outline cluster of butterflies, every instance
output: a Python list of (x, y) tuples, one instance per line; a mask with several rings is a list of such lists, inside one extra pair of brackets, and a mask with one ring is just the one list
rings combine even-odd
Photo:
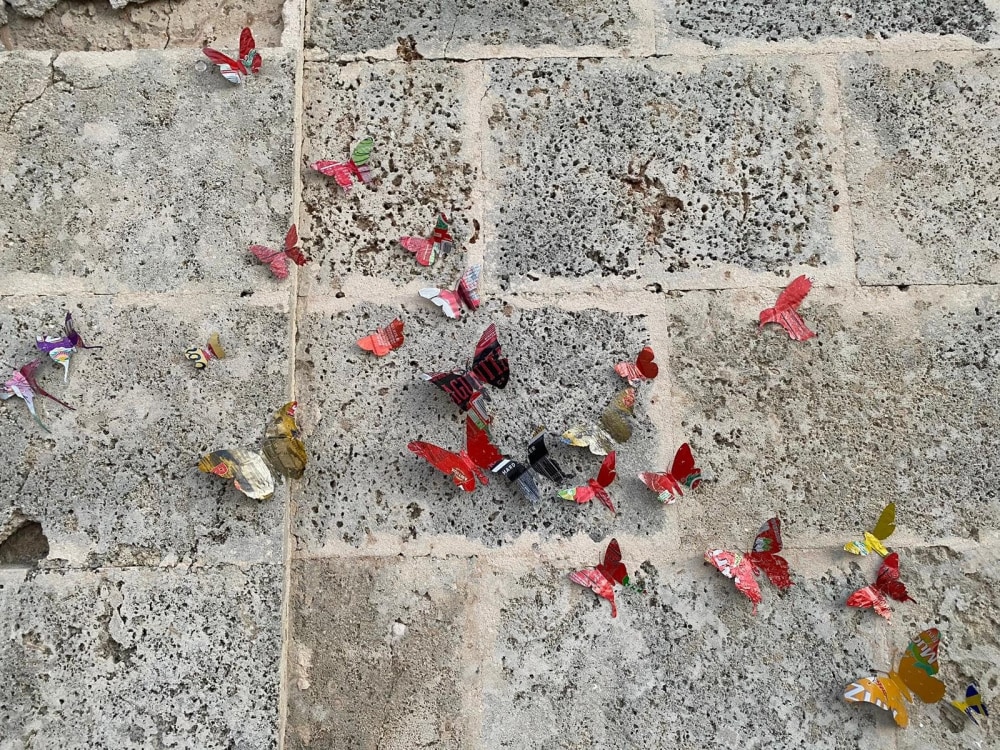
[[(534, 472), (559, 485), (571, 479), (548, 453), (545, 427), (539, 427), (527, 442), (527, 465), (506, 456), (491, 442), (488, 385), (502, 390), (510, 380), (510, 367), (502, 352), (495, 324), (489, 325), (478, 342), (470, 368), (423, 374), (423, 378), (444, 390), (465, 415), (466, 445), (456, 452), (424, 441), (410, 441), (408, 449), (447, 475), (466, 492), (488, 483), (487, 473), (502, 476), (533, 504), (543, 498), (533, 476)], [(646, 346), (633, 362), (619, 362), (614, 369), (630, 386), (616, 393), (596, 422), (576, 425), (562, 433), (562, 443), (585, 448), (604, 458), (596, 476), (582, 485), (558, 490), (558, 497), (583, 504), (596, 499), (616, 514), (609, 488), (616, 478), (616, 446), (629, 440), (637, 387), (656, 378), (658, 369), (652, 349)], [(307, 458), (294, 417), (296, 403), (291, 401), (276, 412), (267, 427), (260, 449), (221, 450), (205, 455), (198, 468), (228, 479), (250, 498), (270, 498), (276, 477), (301, 478)], [(928, 704), (942, 699), (946, 686), (937, 678), (939, 631), (930, 628), (917, 635), (894, 670), (884, 677), (861, 679), (847, 686), (844, 696), (847, 701), (868, 702), (890, 711), (899, 726), (908, 724), (906, 704), (915, 695)], [(727, 577), (752, 602), (754, 614), (763, 597), (758, 580), (761, 573), (781, 591), (792, 587), (788, 562), (782, 556), (781, 519), (776, 516), (765, 521), (748, 552), (708, 549), (703, 558)], [(890, 620), (889, 600), (912, 601), (899, 577), (899, 556), (882, 544), (895, 530), (895, 505), (891, 503), (861, 541), (848, 543), (843, 549), (859, 556), (875, 552), (883, 558), (875, 582), (852, 593), (845, 602), (849, 607), (868, 608)], [(612, 618), (617, 616), (616, 585), (639, 590), (629, 579), (618, 542), (612, 538), (600, 565), (570, 573), (569, 578), (610, 602)], [(639, 479), (667, 505), (701, 484), (702, 475), (686, 442), (677, 451), (668, 471), (639, 473)], [(782, 326), (792, 340), (805, 341), (815, 336), (798, 311), (812, 284), (804, 274), (788, 284), (771, 307), (760, 312), (758, 330), (771, 323)], [(453, 289), (430, 287), (419, 290), (419, 295), (435, 303), (449, 319), (460, 319), (465, 308), (474, 311), (480, 306), (479, 286), (482, 270), (477, 264), (466, 271)], [(368, 185), (374, 177), (371, 162), (374, 140), (366, 137), (354, 146), (348, 161), (320, 160), (309, 165), (349, 192), (356, 181)], [(398, 241), (425, 268), (454, 250), (455, 242), (448, 217), (440, 212), (430, 236), (404, 236)], [(206, 47), (204, 53), (230, 82), (239, 85), (262, 68), (250, 29), (241, 32), (238, 60)], [(301, 266), (309, 262), (299, 245), (298, 231), (293, 223), (280, 250), (253, 244), (249, 251), (279, 278), (288, 278), (289, 262)], [(382, 357), (404, 344), (404, 322), (398, 318), (357, 341), (358, 347)], [(971, 684), (964, 699), (951, 702), (973, 720), (988, 713), (975, 684)], [(225, 357), (215, 333), (205, 349), (188, 349), (186, 355), (201, 369), (212, 359)]]
[[(13, 397), (17, 397), (23, 400), (36, 423), (47, 432), (51, 432), (41, 420), (36, 408), (34, 399), (36, 394), (47, 398), (71, 410), (76, 409), (49, 393), (38, 384), (35, 373), (44, 361), (37, 357), (21, 367), (14, 369), (10, 377), (4, 382), (0, 395), (0, 400), (5, 401)], [(36, 348), (64, 368), (64, 383), (68, 383), (70, 359), (81, 349), (100, 349), (102, 346), (88, 346), (75, 328), (71, 314), (67, 313), (64, 320), (62, 336), (36, 336)]]

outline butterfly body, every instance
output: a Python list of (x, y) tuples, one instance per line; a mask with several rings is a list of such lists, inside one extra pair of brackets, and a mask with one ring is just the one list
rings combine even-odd
[(560, 490), (558, 494), (561, 498), (581, 504), (589, 502), (595, 498), (601, 501), (612, 513), (616, 513), (615, 507), (609, 494), (606, 489), (616, 479), (616, 454), (613, 450), (605, 458), (596, 479), (588, 479), (587, 484), (575, 488)]
[(782, 548), (780, 525), (780, 518), (776, 516), (770, 519), (763, 524), (754, 542), (752, 550), (743, 554), (721, 549), (707, 550), (704, 556), (705, 561), (711, 564), (727, 577), (732, 579), (737, 589), (752, 601), (754, 614), (762, 598), (757, 578), (761, 572), (780, 590), (785, 590), (793, 585), (789, 575), (789, 568), (787, 560), (778, 554)]
[(482, 269), (481, 265), (475, 265), (466, 270), (454, 291), (433, 287), (424, 288), (419, 290), (420, 296), (431, 301), (440, 308), (445, 316), (454, 319), (462, 318), (463, 304), (471, 310), (477, 310), (481, 301), (478, 290), (478, 286)]
[(595, 567), (573, 572), (569, 574), (570, 581), (591, 589), (594, 593), (610, 602), (612, 617), (617, 617), (617, 610), (614, 592), (614, 585), (623, 584), (627, 581), (627, 568), (621, 561), (621, 552), (620, 547), (616, 539), (612, 539), (607, 548), (603, 562)]
[(847, 606), (858, 608), (871, 608), (878, 614), (891, 621), (891, 610), (888, 603), (890, 598), (900, 602), (913, 601), (908, 595), (905, 585), (899, 581), (899, 568), (898, 553), (892, 552), (882, 562), (875, 583), (858, 590), (851, 594), (846, 601)]
[(209, 361), (216, 359), (221, 359), (227, 357), (221, 344), (218, 332), (213, 332), (210, 336), (208, 343), (205, 348), (193, 347), (185, 350), (185, 357), (194, 363), (194, 367), (200, 370), (206, 368)]
[(384, 328), (377, 329), (375, 333), (357, 340), (358, 346), (364, 350), (369, 351), (380, 357), (402, 346), (404, 339), (403, 334), (404, 326), (403, 321), (397, 318)]
[(647, 346), (641, 350), (635, 362), (622, 362), (615, 365), (615, 370), (617, 374), (629, 381), (630, 385), (637, 386), (645, 381), (654, 379), (658, 373), (658, 366), (654, 361), (654, 353), (651, 347)]
[(216, 50), (206, 47), (202, 51), (210, 61), (218, 66), (223, 77), (231, 83), (238, 85), (244, 83), (249, 76), (258, 74), (262, 66), (262, 58), (255, 48), (255, 42), (250, 28), (246, 27), (241, 30), (239, 53), (239, 59), (234, 59)]
[(68, 381), (68, 370), (71, 357), (80, 349), (99, 349), (103, 346), (87, 346), (84, 342), (81, 335), (77, 332), (73, 323), (71, 314), (67, 312), (64, 323), (64, 337), (36, 337), (36, 348), (40, 351), (48, 354), (52, 360), (64, 366), (64, 383)]
[(367, 184), (373, 180), (373, 172), (369, 163), (374, 144), (373, 138), (368, 137), (357, 143), (352, 151), (350, 159), (346, 162), (338, 162), (331, 160), (320, 160), (313, 163), (311, 168), (327, 176), (332, 176), (345, 192), (349, 192), (355, 180)]
[(774, 307), (763, 310), (759, 316), (759, 331), (765, 324), (774, 323), (781, 325), (793, 340), (805, 341), (817, 335), (807, 327), (798, 310), (800, 304), (811, 289), (812, 283), (804, 274), (791, 281), (779, 295)]
[(873, 531), (864, 531), (864, 539), (859, 542), (853, 541), (846, 544), (844, 550), (853, 554), (864, 555), (875, 552), (885, 558), (888, 554), (888, 550), (883, 543), (895, 530), (895, 504), (891, 503), (883, 509)]
[(439, 255), (446, 256), (454, 249), (454, 240), (450, 232), (450, 223), (443, 212), (438, 218), (436, 225), (430, 237), (405, 236), (400, 238), (401, 245), (410, 252), (414, 253), (416, 261), (423, 266), (431, 266)]
[(661, 503), (671, 504), (684, 495), (684, 488), (691, 490), (697, 487), (702, 481), (700, 468), (696, 467), (689, 443), (684, 443), (676, 452), (670, 471), (657, 473), (651, 472), (644, 472), (639, 474), (639, 478), (651, 490), (658, 493), (657, 498)]
[(979, 723), (975, 716), (985, 717), (989, 716), (985, 703), (983, 701), (976, 684), (972, 683), (967, 687), (965, 700), (961, 700), (951, 701), (951, 705), (968, 716), (975, 724)]
[(845, 687), (844, 699), (850, 702), (868, 702), (890, 712), (899, 727), (906, 727), (909, 721), (906, 703), (913, 702), (914, 694), (925, 703), (937, 703), (944, 695), (945, 685), (934, 676), (939, 671), (937, 658), (940, 635), (935, 627), (920, 633), (912, 640), (896, 668), (883, 677), (862, 678)]
[(309, 260), (298, 245), (299, 241), (296, 224), (292, 224), (286, 235), (283, 250), (276, 250), (263, 245), (251, 245), (250, 252), (261, 262), (269, 266), (273, 275), (280, 279), (288, 278), (289, 272), (288, 260), (290, 260), (299, 266), (305, 265)]

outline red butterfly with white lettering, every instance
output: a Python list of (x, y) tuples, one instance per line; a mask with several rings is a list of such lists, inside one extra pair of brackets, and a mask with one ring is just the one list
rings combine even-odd
[(782, 548), (780, 525), (780, 518), (776, 516), (765, 522), (754, 541), (753, 550), (742, 554), (720, 549), (706, 551), (704, 558), (727, 577), (733, 579), (736, 588), (753, 602), (753, 613), (756, 614), (757, 605), (762, 599), (760, 588), (756, 578), (762, 570), (772, 584), (782, 590), (789, 588), (792, 584), (789, 574), (788, 562), (778, 554)]
[(672, 504), (679, 498), (683, 496), (683, 488), (695, 489), (702, 481), (700, 468), (696, 467), (692, 452), (689, 443), (684, 443), (676, 452), (672, 466), (668, 472), (658, 473), (644, 472), (639, 474), (639, 478), (643, 481), (650, 490), (659, 493), (657, 499), (664, 504)]
[(899, 579), (899, 568), (898, 553), (894, 552), (883, 559), (875, 583), (858, 590), (851, 594), (846, 601), (847, 606), (858, 608), (871, 608), (877, 613), (891, 622), (891, 612), (888, 601), (889, 597), (899, 602), (914, 601), (909, 595), (905, 586)]
[(616, 479), (616, 452), (612, 451), (604, 459), (596, 479), (589, 479), (587, 484), (575, 488), (560, 490), (558, 493), (561, 498), (574, 501), (580, 504), (589, 502), (596, 497), (613, 513), (617, 513), (612, 501), (606, 489)]
[(283, 250), (277, 250), (261, 245), (251, 245), (250, 252), (262, 263), (268, 264), (273, 275), (280, 279), (286, 279), (289, 274), (288, 260), (293, 261), (296, 265), (304, 266), (309, 260), (298, 246), (299, 240), (296, 224), (292, 224), (285, 237)]
[(595, 567), (569, 573), (569, 578), (575, 583), (591, 589), (594, 593), (610, 602), (612, 617), (617, 617), (617, 609), (615, 600), (614, 589), (615, 584), (627, 584), (628, 576), (627, 568), (621, 561), (622, 557), (620, 547), (616, 539), (612, 539), (607, 548), (603, 562)]
[(646, 380), (653, 380), (658, 374), (658, 366), (654, 361), (654, 354), (652, 348), (648, 346), (641, 350), (635, 362), (619, 362), (614, 368), (617, 374), (629, 381), (630, 385), (637, 386)]
[(250, 74), (258, 74), (262, 65), (262, 58), (255, 48), (255, 41), (250, 28), (246, 27), (241, 31), (238, 61), (216, 50), (207, 47), (203, 48), (203, 52), (210, 61), (218, 66), (225, 79), (234, 84), (242, 84)]

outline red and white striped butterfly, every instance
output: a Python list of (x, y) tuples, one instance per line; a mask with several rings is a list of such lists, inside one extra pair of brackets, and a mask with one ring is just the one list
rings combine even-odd
[(217, 65), (225, 79), (234, 84), (242, 84), (250, 74), (258, 74), (262, 65), (262, 58), (255, 48), (255, 41), (249, 26), (241, 30), (238, 61), (216, 50), (207, 47), (203, 48), (203, 53), (212, 62)]
[(627, 568), (622, 562), (622, 557), (620, 547), (616, 539), (612, 539), (607, 548), (603, 562), (595, 567), (573, 572), (569, 574), (570, 581), (591, 589), (594, 593), (610, 602), (612, 617), (617, 617), (617, 610), (614, 592), (614, 585), (627, 583), (628, 575)]
[(898, 553), (894, 552), (884, 558), (880, 567), (875, 583), (858, 590), (851, 594), (846, 601), (847, 606), (858, 608), (871, 608), (877, 613), (891, 622), (891, 612), (888, 601), (889, 597), (899, 602), (914, 601), (908, 595), (905, 585), (899, 581), (899, 566)]
[(615, 372), (629, 381), (630, 385), (637, 386), (646, 380), (653, 380), (658, 374), (658, 366), (654, 361), (654, 354), (652, 348), (648, 346), (641, 350), (635, 362), (621, 362), (615, 365)]
[(604, 459), (596, 479), (589, 479), (586, 485), (558, 491), (559, 496), (564, 499), (574, 501), (580, 504), (589, 502), (596, 497), (613, 513), (617, 513), (612, 501), (606, 489), (616, 479), (616, 454), (613, 450)]
[(287, 278), (289, 274), (288, 259), (292, 260), (295, 264), (301, 266), (310, 261), (298, 246), (299, 240), (296, 225), (292, 224), (285, 237), (283, 250), (277, 250), (261, 245), (252, 245), (249, 250), (258, 260), (269, 265), (273, 275), (281, 279)]
[(644, 482), (650, 490), (659, 493), (657, 499), (664, 504), (672, 504), (679, 498), (683, 496), (683, 488), (692, 489), (696, 488), (702, 481), (700, 468), (696, 467), (692, 452), (688, 443), (684, 443), (676, 452), (671, 468), (668, 472), (658, 473), (644, 472), (639, 474), (640, 480)]
[(441, 309), (446, 316), (453, 319), (461, 318), (463, 302), (470, 310), (476, 310), (480, 305), (480, 297), (478, 291), (478, 285), (482, 268), (479, 264), (469, 268), (460, 280), (455, 290), (443, 289), (430, 287), (419, 290), (420, 296), (430, 300)]
[(754, 615), (762, 598), (760, 588), (756, 578), (762, 570), (772, 584), (782, 590), (789, 588), (792, 584), (789, 574), (788, 562), (778, 554), (782, 548), (780, 525), (780, 518), (775, 516), (764, 523), (755, 539), (752, 551), (741, 554), (726, 550), (718, 549), (706, 551), (704, 558), (727, 577), (733, 579), (736, 588), (752, 601)]
[(433, 264), (438, 255), (446, 256), (454, 249), (454, 240), (449, 230), (450, 228), (449, 222), (445, 214), (441, 213), (430, 237), (405, 236), (400, 238), (400, 244), (410, 252), (415, 254), (416, 261), (424, 267)]
[(364, 350), (372, 352), (377, 356), (383, 356), (389, 352), (399, 348), (404, 342), (403, 332), (404, 322), (397, 318), (384, 328), (377, 329), (376, 333), (363, 337), (357, 341), (358, 346)]
[(320, 160), (313, 163), (311, 168), (327, 176), (332, 176), (345, 192), (349, 192), (353, 185), (353, 180), (358, 180), (365, 184), (371, 183), (373, 177), (373, 172), (369, 163), (374, 144), (373, 138), (369, 137), (357, 143), (352, 151), (350, 159), (346, 162), (339, 162), (331, 160)]

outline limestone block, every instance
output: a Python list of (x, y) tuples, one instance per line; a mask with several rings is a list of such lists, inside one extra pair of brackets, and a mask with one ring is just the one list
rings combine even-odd
[(962, 35), (978, 42), (986, 42), (994, 36), (992, 25), (996, 19), (989, 3), (978, 0), (959, 2), (952, 0), (933, 0), (916, 5), (906, 0), (880, 0), (858, 3), (813, 3), (806, 0), (730, 0), (711, 2), (700, 0), (655, 0), (661, 22), (658, 49), (666, 48), (670, 37), (690, 38), (715, 46), (747, 40), (774, 42), (795, 39), (815, 41), (831, 37), (855, 37), (880, 40), (903, 34)]
[(628, 0), (561, 2), (557, 0), (541, 0), (528, 5), (518, 0), (426, 0), (414, 3), (397, 0), (378, 0), (374, 2), (357, 2), (353, 0), (311, 0), (308, 5), (306, 47), (333, 58), (355, 54), (398, 54), (405, 59), (415, 53), (429, 57), (462, 57), (511, 54), (541, 47), (582, 47), (591, 51), (619, 50), (634, 45), (640, 23)]
[[(473, 82), (481, 82), (476, 70), (430, 62), (418, 66), (355, 64), (340, 66), (310, 64), (305, 67), (304, 160), (309, 165), (320, 159), (347, 160), (354, 143), (367, 135), (375, 140), (372, 162), (375, 178), (371, 186), (358, 186), (346, 195), (334, 180), (306, 167), (303, 173), (303, 232), (313, 263), (304, 270), (310, 285), (302, 288), (318, 293), (337, 285), (340, 276), (350, 274), (405, 280), (419, 277), (441, 279), (433, 285), (449, 283), (464, 271), (464, 254), (481, 243), (473, 191), (479, 171), (474, 127), (470, 132), (465, 110), (465, 89)], [(429, 235), (439, 212), (445, 212), (452, 220), (457, 249), (444, 262), (438, 260), (430, 270), (420, 267), (398, 241), (402, 235)]]
[(993, 54), (944, 54), (915, 57), (850, 56), (842, 64), (849, 174), (858, 258), (858, 276), (863, 284), (944, 284), (995, 283), (1000, 280), (1000, 251), (997, 246), (997, 204), (1000, 199), (1000, 167), (992, 157), (999, 141), (995, 124), (1000, 114), (1000, 97), (994, 83), (1000, 72), (1000, 58)]
[[(610, 530), (656, 530), (666, 522), (663, 508), (637, 478), (637, 473), (655, 465), (657, 448), (650, 416), (657, 399), (666, 398), (668, 384), (656, 384), (639, 392), (633, 435), (618, 453), (618, 474), (611, 492), (619, 511), (617, 519), (598, 502), (578, 506), (554, 496), (559, 487), (540, 477), (536, 478), (544, 500), (533, 508), (501, 477), (469, 494), (456, 487), (449, 478), (406, 449), (410, 440), (426, 440), (454, 452), (465, 447), (464, 418), (444, 392), (419, 377), (420, 372), (455, 369), (470, 361), (480, 335), (490, 322), (497, 322), (500, 343), (510, 362), (511, 378), (505, 390), (490, 389), (494, 441), (501, 451), (524, 463), (528, 439), (539, 424), (557, 436), (578, 420), (595, 420), (624, 382), (613, 372), (612, 364), (638, 352), (648, 335), (643, 317), (589, 310), (573, 313), (551, 308), (521, 310), (491, 301), (459, 322), (447, 320), (429, 303), (418, 298), (393, 306), (359, 305), (345, 312), (300, 309), (296, 382), (314, 463), (297, 492), (293, 533), (299, 550), (318, 551), (328, 544), (363, 545), (370, 534), (411, 541), (429, 534), (458, 534), (497, 547), (528, 531), (547, 536), (585, 532), (601, 539)], [(380, 359), (360, 350), (353, 342), (398, 315), (405, 321), (407, 341), (402, 348)], [(602, 459), (581, 448), (562, 446), (550, 438), (555, 459), (582, 484), (598, 471)]]
[[(49, 434), (32, 421), (22, 400), (14, 398), (0, 404), (0, 447), (6, 459), (0, 465), (0, 523), (13, 511), (40, 523), (51, 547), (49, 558), (74, 565), (157, 564), (165, 557), (231, 561), (280, 561), (283, 489), (268, 503), (249, 499), (218, 478), (199, 472), (196, 465), (203, 452), (223, 448), (259, 445), (268, 416), (287, 400), (288, 317), (285, 303), (250, 304), (243, 299), (189, 296), (167, 300), (130, 300), (101, 297), (5, 298), (0, 313), (1, 360), (14, 367), (42, 355), (33, 348), (36, 334), (56, 334), (67, 310), (87, 343), (104, 349), (79, 352), (72, 357), (69, 383), (64, 385), (62, 366), (44, 361), (38, 379), (43, 388), (77, 409), (72, 412), (42, 397), (35, 402)], [(200, 372), (183, 356), (186, 348), (206, 345), (210, 332), (219, 331), (228, 356)]]
[(473, 683), (477, 666), (471, 639), (476, 627), (468, 615), (475, 596), (474, 561), (358, 558), (301, 560), (293, 562), (290, 642), (289, 707), (286, 747), (297, 749), (319, 747), (405, 749), (423, 746), (448, 749), (468, 747), (466, 725), (474, 725), (477, 713)]
[(136, 748), (165, 747), (230, 747), (245, 750), (276, 747), (281, 623), (282, 568), (273, 564), (246, 567), (226, 566), (196, 570), (143, 568), (36, 572), (0, 570), (0, 625), (5, 636), (0, 655), (0, 744), (5, 748), (54, 747), (76, 750), (98, 747)]
[(1000, 394), (997, 383), (996, 293), (968, 288), (904, 293), (891, 288), (870, 294), (814, 288), (801, 309), (807, 321), (819, 335), (806, 343), (794, 342), (776, 325), (755, 334), (757, 311), (773, 304), (776, 292), (689, 293), (667, 313), (671, 343), (672, 413), (682, 435), (688, 437), (701, 466), (716, 476), (677, 505), (681, 537), (698, 538), (704, 546), (751, 540), (762, 520), (778, 512), (788, 524), (787, 537), (805, 539), (837, 530), (870, 528), (887, 502), (896, 502), (899, 539), (929, 541), (950, 536), (978, 538), (983, 531), (996, 528), (1000, 502), (993, 425), (1000, 423)]
[(184, 52), (65, 53), (49, 64), (44, 57), (14, 53), (0, 57), (0, 81), (13, 76), (13, 85), (30, 79), (31, 87), (0, 85), (2, 90), (24, 91), (24, 97), (6, 95), (0, 116), (11, 123), (0, 138), (0, 291), (50, 293), (59, 289), (107, 292), (131, 290), (242, 290), (261, 283), (261, 276), (248, 262), (247, 249), (251, 243), (279, 244), (291, 220), (293, 63), (290, 54), (267, 53), (263, 75), (241, 87), (228, 84), (214, 68), (196, 71), (197, 54)]
[(833, 95), (817, 71), (795, 60), (724, 59), (681, 63), (668, 60), (579, 62), (569, 65), (563, 61), (496, 61), (488, 64), (489, 90), (482, 107), (488, 128), (484, 167), (494, 196), (487, 213), (489, 241), (486, 254), (507, 286), (526, 289), (540, 276), (601, 279), (604, 284), (639, 286), (656, 283), (664, 287), (731, 284), (731, 275), (777, 271), (802, 264), (823, 269), (848, 260), (830, 237), (843, 197), (833, 173), (839, 147), (826, 127)]

